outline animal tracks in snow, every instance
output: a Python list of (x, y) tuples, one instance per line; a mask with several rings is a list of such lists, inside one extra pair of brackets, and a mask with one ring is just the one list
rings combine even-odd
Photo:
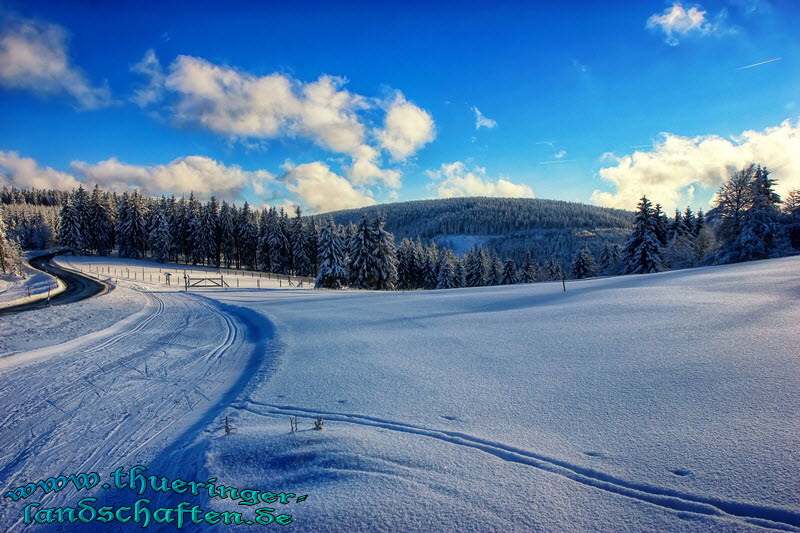
[[(800, 513), (777, 507), (701, 495), (646, 483), (626, 480), (603, 472), (513, 446), (456, 431), (431, 428), (364, 415), (303, 408), (294, 406), (278, 405), (249, 400), (237, 405), (240, 409), (264, 416), (292, 416), (309, 417), (324, 416), (326, 421), (336, 421), (433, 438), (451, 444), (474, 449), (493, 455), (503, 460), (520, 464), (555, 474), (593, 488), (634, 499), (674, 511), (737, 520), (771, 529), (793, 531), (800, 531)], [(690, 471), (676, 469), (671, 472), (677, 476), (691, 475)], [(584, 452), (589, 456), (598, 457), (602, 455), (598, 452)]]

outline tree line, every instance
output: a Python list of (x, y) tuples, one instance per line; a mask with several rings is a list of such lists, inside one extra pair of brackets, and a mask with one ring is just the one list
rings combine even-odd
[[(241, 207), (211, 197), (205, 204), (194, 198), (146, 198), (137, 191), (119, 194), (102, 191), (97, 185), (90, 195), (82, 186), (64, 196), (57, 218), (48, 204), (10, 203), (4, 216), (10, 227), (3, 250), (11, 250), (14, 241), (39, 244), (50, 239), (84, 254), (108, 255), (116, 249), (121, 257), (141, 258), (150, 257), (160, 262), (183, 262), (214, 267), (241, 268), (316, 278), (317, 287), (386, 290), (442, 289), (526, 283), (560, 279), (638, 273), (787, 255), (800, 250), (800, 191), (791, 191), (784, 202), (774, 191), (775, 183), (766, 167), (751, 165), (737, 172), (719, 189), (711, 211), (694, 213), (689, 207), (669, 218), (659, 206), (643, 196), (633, 217), (632, 229), (621, 239), (618, 230), (585, 229), (582, 246), (575, 237), (567, 241), (574, 251), (567, 261), (555, 252), (541, 254), (541, 248), (529, 248), (522, 254), (500, 256), (496, 248), (476, 245), (462, 255), (419, 235), (404, 237), (398, 246), (383, 211), (376, 215), (361, 209), (357, 220), (337, 224), (337, 215), (303, 217), (299, 207), (291, 217), (284, 209), (269, 208), (253, 210), (246, 201)], [(465, 205), (489, 209), (483, 199), (441, 203), (414, 202), (411, 211), (427, 209)], [(62, 196), (41, 191), (26, 196), (48, 199)], [(566, 229), (543, 229), (564, 238)], [(562, 213), (557, 211), (550, 220), (557, 221)], [(16, 198), (27, 195), (21, 190)]]

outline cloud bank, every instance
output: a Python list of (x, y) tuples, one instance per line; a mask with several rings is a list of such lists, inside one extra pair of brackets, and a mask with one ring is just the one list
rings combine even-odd
[(435, 188), (439, 198), (447, 198), (469, 196), (512, 197), (519, 197), (534, 198), (535, 194), (528, 185), (516, 184), (502, 178), (495, 180), (487, 178), (485, 168), (475, 167), (469, 170), (463, 162), (457, 161), (449, 164), (442, 164), (440, 169), (426, 171), (427, 175), (432, 180), (429, 186)]
[(604, 158), (615, 163), (599, 170), (600, 177), (614, 185), (615, 192), (604, 192), (596, 189), (590, 198), (592, 202), (603, 206), (630, 209), (634, 208), (639, 198), (645, 194), (668, 209), (677, 207), (688, 201), (695, 186), (716, 188), (726, 181), (731, 172), (740, 169), (751, 162), (765, 165), (770, 169), (772, 177), (778, 180), (777, 191), (782, 194), (791, 189), (800, 187), (800, 121), (794, 124), (788, 119), (778, 126), (759, 131), (749, 130), (729, 139), (714, 135), (690, 138), (664, 132), (654, 145), (654, 151), (636, 151), (632, 154), (619, 157), (612, 154), (605, 154)]

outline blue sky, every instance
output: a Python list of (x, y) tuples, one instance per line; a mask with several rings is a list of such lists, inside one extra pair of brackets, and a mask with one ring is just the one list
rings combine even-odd
[(770, 166), (783, 191), (800, 186), (800, 37), (800, 5), (790, 0), (722, 0), (697, 3), (659, 1), (546, 3), (482, 3), (454, 5), (349, 3), (225, 3), (11, 2), (0, 4), (0, 181), (21, 186), (73, 186), (79, 182), (120, 189), (135, 185), (149, 194), (196, 192), (261, 205), (301, 204), (309, 213), (400, 200), (470, 195), (535, 196), (631, 208), (643, 193), (670, 208), (689, 204), (702, 209), (730, 170), (753, 160)]

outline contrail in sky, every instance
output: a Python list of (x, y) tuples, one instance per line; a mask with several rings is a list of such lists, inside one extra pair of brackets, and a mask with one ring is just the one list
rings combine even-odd
[(746, 69), (762, 65), (768, 63), (776, 61), (783, 59), (779, 57), (775, 58), (749, 65), (741, 67), (738, 68), (738, 70)]

